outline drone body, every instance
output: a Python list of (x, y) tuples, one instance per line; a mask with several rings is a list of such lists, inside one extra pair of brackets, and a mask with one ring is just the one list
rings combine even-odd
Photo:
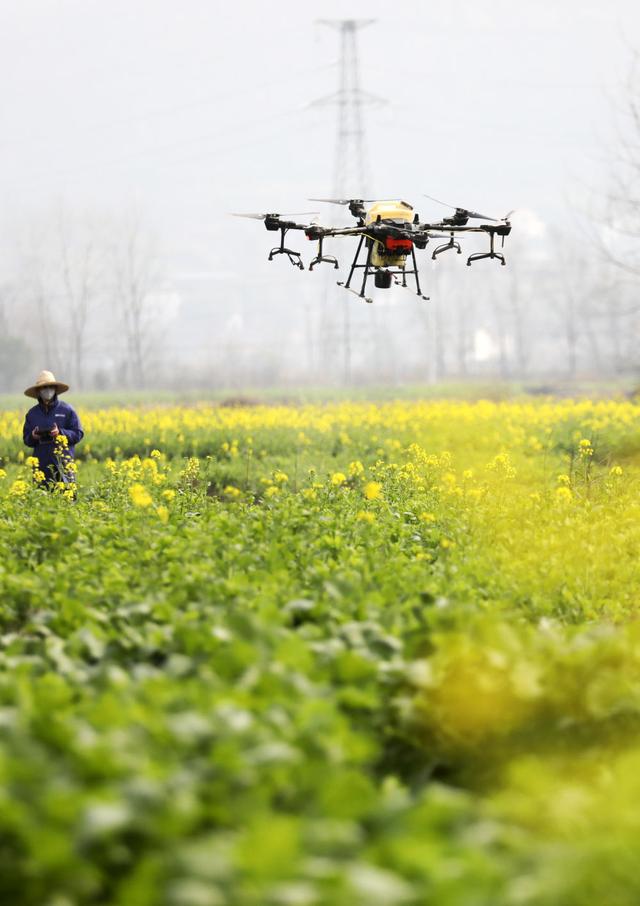
[[(505, 265), (505, 256), (494, 250), (495, 236), (501, 237), (503, 246), (505, 237), (511, 232), (510, 213), (501, 219), (492, 218), (466, 209), (452, 206), (455, 212), (452, 216), (423, 224), (411, 205), (402, 200), (346, 199), (309, 199), (347, 206), (357, 222), (354, 227), (324, 227), (313, 221), (305, 225), (276, 214), (242, 214), (234, 215), (263, 220), (267, 231), (280, 231), (281, 237), (280, 245), (272, 249), (268, 256), (270, 261), (278, 255), (286, 255), (294, 266), (304, 269), (300, 253), (284, 246), (285, 235), (291, 230), (303, 231), (307, 238), (318, 242), (317, 253), (308, 266), (311, 272), (319, 263), (328, 263), (338, 268), (336, 257), (323, 254), (323, 242), (326, 237), (358, 237), (358, 245), (346, 281), (337, 283), (367, 302), (374, 301), (366, 295), (367, 281), (373, 273), (375, 286), (380, 289), (388, 288), (394, 283), (408, 289), (407, 277), (413, 277), (418, 298), (426, 299), (421, 290), (415, 250), (423, 250), (432, 239), (441, 238), (448, 241), (436, 247), (431, 256), (434, 261), (441, 253), (452, 249), (461, 254), (461, 246), (456, 237), (468, 233), (481, 233), (489, 236), (490, 247), (488, 252), (469, 255), (467, 265), (477, 260), (495, 258)], [(363, 271), (360, 289), (354, 289), (351, 285), (357, 271)], [(471, 218), (490, 222), (472, 226), (467, 225)]]
[[(388, 234), (379, 242), (372, 243), (371, 266), (380, 268), (391, 267), (397, 267), (402, 268), (406, 266), (406, 257), (410, 255), (413, 244), (412, 240), (408, 238), (398, 238)], [(409, 227), (413, 219), (413, 209), (403, 202), (389, 201), (374, 202), (365, 215), (365, 225), (372, 229), (376, 223), (387, 223), (399, 226), (405, 226)]]

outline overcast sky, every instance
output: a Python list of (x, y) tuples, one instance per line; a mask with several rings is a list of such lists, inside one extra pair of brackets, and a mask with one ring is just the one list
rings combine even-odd
[[(634, 47), (640, 49), (640, 4), (633, 0), (538, 0), (527, 4), (510, 0), (459, 0), (451, 4), (413, 0), (394, 5), (382, 0), (326, 0), (321, 5), (288, 0), (270, 4), (233, 0), (2, 0), (0, 7), (0, 196), (6, 221), (35, 214), (52, 202), (116, 208), (136, 203), (162, 231), (166, 244), (194, 266), (214, 266), (237, 280), (243, 266), (235, 251), (245, 238), (251, 251), (271, 244), (259, 225), (227, 218), (227, 211), (308, 210), (307, 196), (330, 192), (335, 138), (335, 107), (309, 107), (313, 100), (337, 90), (337, 35), (315, 18), (364, 17), (378, 20), (359, 34), (362, 86), (389, 103), (365, 112), (371, 194), (399, 196), (413, 202), (424, 217), (443, 213), (420, 198), (422, 192), (499, 216), (512, 208), (527, 210), (551, 225), (571, 221), (571, 209), (607, 179), (607, 151), (614, 143), (615, 105), (622, 97)], [(263, 261), (253, 276), (270, 279)], [(227, 235), (233, 244), (232, 254), (219, 243)]]

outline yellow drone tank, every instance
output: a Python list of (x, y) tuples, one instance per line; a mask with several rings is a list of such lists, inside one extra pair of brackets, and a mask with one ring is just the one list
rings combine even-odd
[[(412, 242), (408, 239), (395, 239), (390, 237), (382, 241), (375, 241), (370, 264), (375, 267), (404, 267), (406, 259), (412, 248)], [(411, 223), (413, 219), (413, 208), (404, 201), (381, 201), (373, 204), (367, 212), (365, 222), (367, 226), (380, 220), (397, 222), (400, 226), (403, 222)]]

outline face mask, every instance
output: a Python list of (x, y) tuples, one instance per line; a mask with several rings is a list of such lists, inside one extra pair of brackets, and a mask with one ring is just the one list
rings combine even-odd
[(55, 396), (55, 392), (54, 388), (47, 387), (40, 391), (40, 395), (41, 399), (47, 402), (51, 400)]

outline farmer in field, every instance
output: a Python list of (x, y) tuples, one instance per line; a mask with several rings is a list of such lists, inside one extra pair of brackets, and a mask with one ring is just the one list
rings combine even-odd
[(64, 383), (56, 380), (50, 371), (42, 371), (38, 376), (35, 383), (25, 390), (25, 395), (37, 400), (37, 404), (27, 412), (23, 432), (24, 443), (33, 449), (38, 460), (39, 470), (44, 477), (39, 481), (52, 487), (55, 483), (62, 482), (67, 484), (75, 482), (74, 448), (84, 435), (78, 416), (71, 405), (59, 400), (59, 396), (70, 388)]

